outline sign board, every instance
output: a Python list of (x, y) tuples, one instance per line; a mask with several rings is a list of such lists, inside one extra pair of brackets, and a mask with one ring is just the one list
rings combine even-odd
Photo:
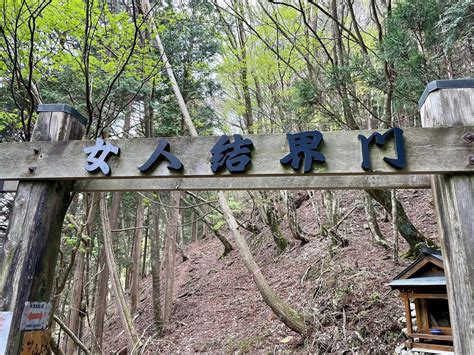
[(19, 355), (48, 355), (51, 353), (49, 343), (50, 335), (50, 331), (49, 330), (45, 331), (33, 331), (25, 332), (23, 336), (23, 341), (21, 350)]
[(22, 331), (41, 330), (46, 328), (48, 324), (51, 308), (51, 304), (46, 302), (25, 302), (25, 305), (20, 324), (20, 330)]
[(13, 313), (14, 312), (0, 312), (0, 354), (6, 354), (6, 350), (8, 338), (10, 330)]
[(458, 127), (428, 128), (406, 128), (397, 140), (388, 135), (382, 144), (381, 140), (388, 132), (361, 131), (318, 132), (312, 139), (289, 139), (295, 135), (250, 135), (225, 141), (218, 137), (182, 137), (165, 139), (155, 138), (97, 141), (81, 141), (0, 143), (0, 180), (70, 180), (147, 179), (154, 178), (177, 179), (199, 179), (211, 188), (215, 179), (255, 177), (271, 178), (280, 177), (338, 176), (351, 175), (356, 176), (418, 174), (474, 173), (474, 166), (469, 159), (474, 153), (474, 147), (463, 140), (463, 136), (472, 131), (474, 127)]

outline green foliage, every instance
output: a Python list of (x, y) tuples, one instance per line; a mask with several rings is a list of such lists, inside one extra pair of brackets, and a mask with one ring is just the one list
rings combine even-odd
[[(208, 217), (212, 224), (213, 230), (218, 231), (222, 229), (226, 224), (224, 217), (221, 213), (216, 211), (209, 214)], [(244, 206), (236, 196), (232, 195), (227, 195), (227, 201), (229, 206), (232, 211), (237, 218), (244, 210)]]
[[(213, 70), (212, 61), (214, 61), (219, 51), (219, 38), (213, 6), (207, 0), (191, 1), (186, 9), (178, 9), (169, 5), (159, 12), (158, 20), (160, 24), (161, 37), (172, 65), (175, 76), (196, 128), (201, 135), (210, 134), (217, 123), (217, 116), (211, 104), (207, 99), (214, 96), (219, 90), (219, 86), (212, 74)], [(157, 113), (159, 122), (157, 129), (157, 136), (174, 136), (183, 134), (181, 119), (181, 113), (171, 87), (167, 81), (157, 85), (155, 95), (158, 99), (152, 103)]]

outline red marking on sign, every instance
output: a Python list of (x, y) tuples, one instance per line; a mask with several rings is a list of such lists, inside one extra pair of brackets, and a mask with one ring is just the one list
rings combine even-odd
[(28, 316), (28, 320), (32, 320), (41, 319), (43, 318), (43, 313), (30, 313)]

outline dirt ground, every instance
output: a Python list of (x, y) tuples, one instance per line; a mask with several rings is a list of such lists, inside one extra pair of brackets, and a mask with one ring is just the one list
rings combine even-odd
[[(391, 251), (372, 244), (362, 203), (363, 193), (355, 191), (338, 192), (342, 215), (357, 207), (339, 227), (337, 231), (349, 241), (348, 246), (337, 248), (331, 256), (328, 238), (319, 234), (319, 219), (304, 192), (299, 194), (303, 202), (298, 209), (298, 216), (303, 230), (311, 234), (311, 242), (302, 246), (296, 240), (283, 255), (276, 252), (269, 230), (265, 229), (256, 236), (244, 231), (257, 263), (270, 285), (281, 298), (300, 311), (314, 324), (314, 332), (304, 341), (280, 321), (263, 301), (249, 273), (245, 268), (237, 250), (221, 259), (223, 247), (217, 239), (211, 236), (186, 245), (187, 260), (176, 265), (175, 296), (171, 320), (163, 338), (157, 338), (154, 327), (151, 294), (151, 276), (142, 281), (138, 314), (134, 315), (135, 323), (144, 343), (144, 353), (184, 353), (207, 352), (215, 353), (246, 352), (302, 352), (335, 353), (368, 352), (391, 353), (403, 340), (401, 317), (403, 313), (402, 304), (396, 292), (390, 291), (387, 283), (411, 261), (403, 260), (395, 265)], [(436, 239), (436, 224), (430, 191), (407, 190), (400, 193), (399, 197), (413, 223), (426, 237)], [(109, 304), (105, 329), (107, 353), (116, 351), (126, 346), (120, 322), (112, 300)], [(382, 231), (392, 245), (390, 222), (383, 222), (383, 210), (376, 206)], [(400, 255), (408, 248), (400, 237)], [(281, 226), (285, 235), (290, 236), (287, 224), (283, 222)], [(230, 233), (224, 233), (232, 241)], [(319, 191), (315, 198), (320, 201)]]

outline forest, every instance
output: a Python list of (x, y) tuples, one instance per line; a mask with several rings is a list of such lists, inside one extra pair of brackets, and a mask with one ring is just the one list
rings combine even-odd
[[(2, 0), (0, 12), (0, 143), (33, 141), (38, 105), (64, 103), (79, 111), (86, 120), (81, 140), (105, 139), (110, 142), (127, 139), (161, 137), (283, 134), (314, 130), (339, 131), (422, 127), (418, 101), (427, 84), (434, 80), (474, 77), (474, 10), (470, 0), (187, 0), (152, 2), (146, 0)], [(57, 261), (53, 259), (47, 346), (56, 354), (130, 354), (220, 352), (392, 353), (405, 339), (402, 303), (386, 285), (426, 248), (439, 249), (434, 202), (431, 190), (368, 189), (364, 190), (248, 190), (245, 186), (239, 191), (139, 191), (131, 185), (130, 191), (100, 192), (71, 192), (62, 206), (66, 214), (61, 227)], [(0, 293), (13, 281), (8, 273), (9, 259), (4, 256), (16, 193), (0, 192)]]

